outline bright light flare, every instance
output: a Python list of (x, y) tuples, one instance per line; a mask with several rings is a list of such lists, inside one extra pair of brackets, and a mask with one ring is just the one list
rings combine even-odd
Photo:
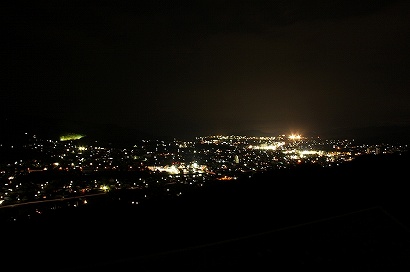
[(287, 137), (291, 140), (300, 140), (301, 139), (301, 135), (297, 134), (292, 134)]

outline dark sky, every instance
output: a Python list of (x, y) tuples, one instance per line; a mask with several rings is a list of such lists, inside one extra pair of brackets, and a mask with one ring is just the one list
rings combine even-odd
[(97, 123), (109, 123), (136, 128), (149, 133), (179, 137), (253, 130), (274, 133), (321, 131), (338, 128), (410, 124), (410, 5), (408, 1), (361, 0), (349, 1), (257, 1), (145, 1), (58, 1), (2, 1), (0, 5), (2, 37), (1, 48), (2, 91), (0, 97), (2, 115), (25, 114), (41, 117), (48, 116)]

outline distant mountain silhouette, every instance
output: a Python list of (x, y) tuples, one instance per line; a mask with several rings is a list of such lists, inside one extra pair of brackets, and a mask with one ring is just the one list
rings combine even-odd
[(264, 132), (260, 130), (242, 130), (240, 131), (234, 131), (229, 135), (236, 135), (252, 137), (273, 137), (277, 136), (282, 133), (272, 133)]
[[(0, 118), (0, 140), (2, 143), (7, 142), (15, 142), (25, 137), (24, 133), (36, 134), (40, 137), (48, 139), (58, 139), (62, 134), (69, 133), (79, 133), (87, 136), (81, 141), (90, 143), (96, 141), (108, 144), (126, 146), (133, 145), (137, 140), (145, 139), (164, 138), (140, 130), (136, 128), (128, 127), (107, 123), (88, 123), (78, 120), (70, 120), (57, 117), (19, 116), (10, 116)], [(381, 126), (351, 127), (323, 129), (316, 131), (306, 131), (303, 136), (312, 137), (319, 137), (327, 139), (355, 139), (356, 141), (370, 144), (379, 143), (404, 144), (410, 144), (410, 125), (379, 125)], [(267, 137), (274, 137), (288, 132), (281, 131), (265, 132), (260, 130), (251, 129), (247, 130), (233, 131), (228, 135), (238, 135), (254, 137), (262, 136)], [(166, 139), (171, 139), (174, 137), (170, 136)]]
[[(380, 126), (352, 127), (324, 129), (314, 131), (306, 131), (303, 136), (312, 137), (316, 137), (318, 136), (325, 139), (353, 139), (365, 143), (371, 144), (380, 143), (403, 144), (410, 144), (410, 125), (381, 125)], [(274, 137), (288, 132), (278, 131), (269, 133), (258, 130), (242, 130), (230, 133), (230, 135), (240, 135), (254, 137), (260, 136), (269, 137)]]
[(153, 139), (154, 135), (144, 132), (134, 128), (124, 127), (113, 124), (106, 124), (88, 123), (76, 120), (61, 119), (52, 117), (44, 118), (25, 116), (11, 116), (13, 117), (2, 118), (0, 121), (0, 127), (2, 132), (0, 135), (1, 142), (17, 142), (25, 137), (25, 133), (34, 134), (42, 138), (47, 139), (58, 140), (61, 135), (69, 133), (78, 133), (86, 136), (82, 140), (82, 142), (93, 142), (98, 141), (106, 144), (121, 145), (121, 146), (133, 144), (137, 141), (143, 139)]
[(341, 139), (345, 138), (358, 140), (358, 141), (371, 144), (374, 143), (379, 143), (404, 144), (410, 144), (410, 125), (382, 125), (378, 126), (356, 127), (339, 128), (327, 130), (322, 132), (320, 136), (324, 138), (328, 138)]

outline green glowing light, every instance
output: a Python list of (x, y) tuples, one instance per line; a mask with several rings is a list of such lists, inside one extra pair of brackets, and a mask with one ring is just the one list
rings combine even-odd
[(70, 134), (65, 134), (60, 136), (60, 141), (76, 140), (79, 139), (83, 138), (85, 135), (73, 133), (68, 133)]

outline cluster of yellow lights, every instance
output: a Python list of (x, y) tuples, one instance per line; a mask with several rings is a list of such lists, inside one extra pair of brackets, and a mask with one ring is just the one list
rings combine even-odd
[(180, 171), (176, 166), (172, 165), (173, 166), (148, 166), (148, 169), (151, 171), (158, 171), (162, 172), (164, 171), (170, 174), (179, 174), (180, 172)]
[(101, 185), (100, 188), (102, 190), (105, 192), (108, 192), (110, 190), (109, 186), (105, 185)]
[(253, 149), (270, 150), (277, 150), (279, 147), (284, 145), (286, 143), (282, 142), (277, 142), (275, 143), (270, 145), (264, 144), (258, 145), (260, 146), (249, 145), (248, 147), (249, 149)]
[(207, 166), (205, 165), (199, 165), (198, 163), (194, 162), (193, 163), (185, 166), (185, 165), (178, 166), (178, 167), (174, 165), (168, 166), (170, 165), (160, 166), (147, 166), (149, 170), (155, 172), (155, 171), (166, 172), (172, 175), (173, 174), (188, 173), (189, 169), (193, 170), (195, 172), (199, 173), (203, 173), (207, 171)]
[(225, 176), (227, 175), (217, 178), (217, 180), (234, 180), (235, 178), (236, 177)]
[(291, 140), (300, 140), (301, 139), (301, 135), (297, 134), (292, 134), (287, 137)]

